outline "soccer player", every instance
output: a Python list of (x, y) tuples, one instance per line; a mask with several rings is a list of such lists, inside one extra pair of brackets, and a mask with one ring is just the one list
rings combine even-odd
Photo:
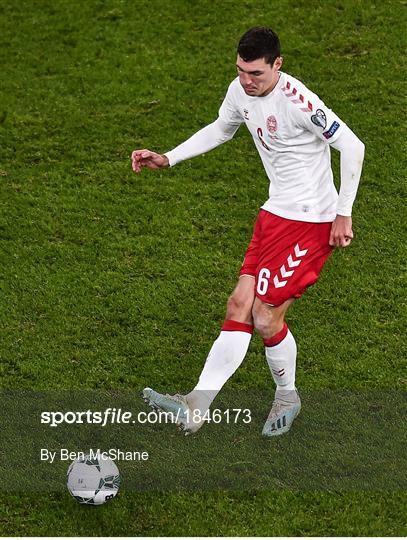
[[(219, 336), (213, 344), (195, 388), (187, 395), (161, 394), (147, 387), (143, 390), (144, 399), (155, 408), (177, 414), (179, 423), (186, 433), (196, 432), (204, 422), (191, 416), (195, 409), (203, 416), (220, 390), (241, 364), (247, 352), (254, 328), (263, 338), (266, 358), (276, 386), (275, 398), (262, 432), (266, 436), (281, 435), (289, 430), (301, 407), (301, 401), (295, 385), (296, 357), (297, 351), (296, 342), (285, 321), (286, 311), (318, 278), (324, 264), (334, 248), (349, 246), (353, 237), (351, 213), (360, 178), (364, 155), (364, 145), (342, 120), (300, 81), (281, 71), (282, 61), (279, 38), (271, 28), (255, 27), (245, 32), (238, 45), (236, 66), (238, 75), (231, 83), (215, 121), (172, 150), (162, 155), (145, 149), (132, 152), (132, 169), (139, 174), (143, 167), (156, 169), (173, 166), (182, 161), (204, 153), (231, 139), (241, 124), (245, 124), (251, 134), (270, 182), (269, 197), (259, 212), (236, 286), (228, 301), (225, 320)], [(334, 186), (330, 155), (330, 146), (340, 151), (340, 185), (339, 196)]]

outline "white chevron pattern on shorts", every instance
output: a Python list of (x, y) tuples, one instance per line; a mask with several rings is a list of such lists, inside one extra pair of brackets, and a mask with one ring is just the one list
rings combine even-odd
[[(292, 253), (289, 254), (287, 261), (288, 268), (295, 268), (299, 266), (302, 260), (301, 258), (308, 252), (308, 249), (301, 249), (298, 243), (294, 246), (294, 251), (295, 259)], [(287, 270), (285, 264), (283, 264), (280, 269), (278, 273), (274, 275), (273, 281), (275, 288), (280, 288), (284, 287), (287, 283), (287, 279), (279, 279), (282, 278), (288, 278), (293, 275), (295, 270)]]
[(294, 270), (287, 271), (284, 264), (283, 264), (280, 269), (281, 275), (283, 278), (290, 277), (291, 277), (294, 272)]
[(277, 274), (276, 274), (273, 279), (273, 281), (275, 288), (279, 288), (284, 287), (287, 283), (287, 281), (286, 280), (282, 281), (279, 281), (278, 276)]
[(287, 260), (288, 262), (288, 266), (291, 268), (297, 267), (300, 264), (301, 260), (295, 261), (294, 262), (291, 254), (290, 254)]
[(298, 243), (297, 243), (294, 249), (295, 254), (297, 258), (304, 256), (307, 253), (308, 249), (301, 250)]

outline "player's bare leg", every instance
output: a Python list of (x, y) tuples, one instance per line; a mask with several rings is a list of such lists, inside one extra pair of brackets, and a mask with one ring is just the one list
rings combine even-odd
[(254, 293), (254, 288), (255, 280), (254, 276), (246, 275), (242, 275), (238, 281), (236, 286), (227, 303), (226, 316), (226, 320), (234, 320), (242, 323), (253, 324), (252, 309), (255, 296)]
[(295, 340), (284, 321), (285, 315), (287, 310), (295, 299), (290, 299), (277, 307), (271, 306), (256, 298), (253, 307), (253, 314), (255, 327), (262, 336), (265, 346), (266, 357), (274, 380), (276, 384), (276, 389), (274, 402), (262, 432), (264, 436), (276, 436), (288, 432), (294, 420), (300, 411), (301, 403), (295, 384), (296, 352), (297, 352)]
[(220, 335), (214, 343), (209, 353), (197, 384), (193, 390), (185, 396), (177, 394), (175, 396), (159, 394), (150, 388), (145, 388), (143, 394), (144, 400), (157, 409), (172, 413), (179, 419), (178, 423), (186, 433), (196, 432), (204, 423), (198, 419), (204, 417), (212, 402), (228, 379), (232, 376), (241, 364), (247, 352), (251, 340), (253, 329), (252, 309), (254, 300), (254, 287), (255, 281), (253, 276), (243, 275), (239, 280), (227, 304), (226, 317)]

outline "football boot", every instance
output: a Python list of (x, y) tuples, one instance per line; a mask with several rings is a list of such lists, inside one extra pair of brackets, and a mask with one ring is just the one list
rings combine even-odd
[(142, 396), (145, 402), (154, 409), (172, 415), (173, 420), (186, 435), (194, 433), (201, 427), (205, 420), (194, 422), (193, 410), (192, 412), (185, 396), (180, 394), (171, 395), (167, 394), (161, 394), (148, 387), (143, 390)]
[(289, 431), (294, 420), (299, 414), (301, 407), (301, 401), (297, 390), (287, 391), (276, 390), (274, 402), (271, 409), (262, 431), (262, 435), (268, 437), (279, 436)]

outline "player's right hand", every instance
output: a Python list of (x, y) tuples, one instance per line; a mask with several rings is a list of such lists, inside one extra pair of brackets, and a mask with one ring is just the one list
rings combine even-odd
[(169, 162), (168, 158), (164, 155), (159, 154), (151, 151), (147, 149), (133, 151), (131, 156), (132, 164), (132, 168), (135, 173), (140, 173), (143, 166), (151, 169), (157, 169), (167, 167), (169, 166)]

